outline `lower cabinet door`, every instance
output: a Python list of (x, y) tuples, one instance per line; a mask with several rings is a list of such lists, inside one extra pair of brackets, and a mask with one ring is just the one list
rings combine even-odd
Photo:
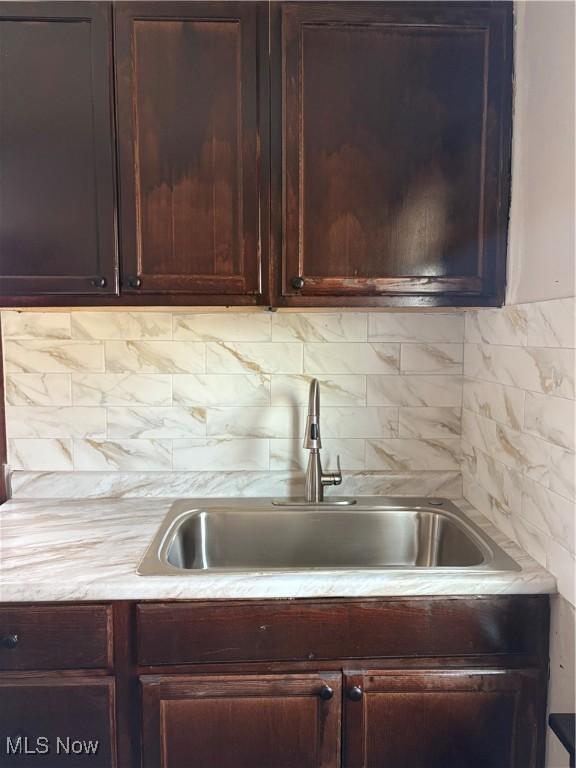
[(279, 768), (337, 768), (340, 764), (341, 702), (341, 673), (319, 674), (232, 676), (145, 676), (141, 678), (143, 715), (142, 765), (146, 768)]
[(541, 681), (535, 671), (471, 670), (437, 671), (420, 670), (403, 672), (362, 672), (346, 674), (344, 678), (345, 721), (344, 732), (344, 768), (502, 768), (541, 768), (542, 725), (545, 721), (545, 696), (540, 693)]
[(5, 676), (0, 682), (0, 768), (26, 768), (37, 765), (43, 768), (61, 768), (83, 766), (91, 768), (116, 768), (114, 717), (114, 678), (65, 677), (35, 674), (27, 677)]

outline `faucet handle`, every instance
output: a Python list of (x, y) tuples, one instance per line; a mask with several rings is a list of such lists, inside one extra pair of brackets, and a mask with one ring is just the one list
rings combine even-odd
[(332, 485), (336, 486), (342, 484), (342, 474), (339, 454), (337, 457), (337, 472), (331, 472), (323, 473), (321, 479), (322, 485)]
[(334, 474), (334, 476), (335, 480), (334, 485), (340, 485), (342, 482), (342, 471), (341, 466), (340, 457), (341, 456), (337, 455), (337, 470)]

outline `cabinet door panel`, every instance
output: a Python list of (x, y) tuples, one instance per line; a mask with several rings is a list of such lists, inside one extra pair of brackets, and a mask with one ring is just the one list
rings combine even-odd
[[(195, 768), (295, 768), (336, 768), (339, 764), (340, 738), (341, 676), (338, 672), (322, 674), (294, 675), (156, 677), (146, 676), (141, 678), (143, 702), (143, 768), (189, 768), (192, 755)], [(334, 691), (332, 698), (323, 701), (319, 691), (327, 685)]]
[[(482, 4), (424, 3), (284, 3), (280, 13), (283, 103), (282, 126), (284, 188), (282, 297), (291, 297), (290, 304), (306, 304), (311, 297), (339, 296), (345, 298), (413, 294), (431, 298), (453, 294), (496, 295), (506, 248), (508, 160), (510, 133), (511, 56), (508, 47), (510, 8), (505, 2), (490, 8)], [(291, 282), (298, 275), (305, 279), (300, 291)]]
[[(536, 671), (472, 670), (436, 671), (422, 670), (407, 672), (352, 673), (345, 676), (346, 722), (344, 739), (346, 768), (376, 768), (387, 764), (396, 768), (537, 768), (542, 754), (542, 725), (545, 721), (545, 688)], [(356, 701), (349, 700), (349, 692), (355, 685), (363, 690), (363, 697)]]
[(115, 10), (121, 186), (122, 249), (126, 291), (256, 296), (261, 290), (259, 203), (259, 87), (258, 59), (267, 12), (262, 3), (128, 3), (119, 3)]
[(111, 11), (108, 3), (5, 3), (0, 4), (0, 199), (0, 294), (9, 298), (19, 295), (108, 294), (117, 292), (117, 254), (114, 223), (114, 167), (111, 110)]
[(82, 677), (68, 678), (52, 676), (17, 677), (5, 675), (0, 682), (0, 721), (1, 727), (0, 764), (1, 768), (18, 768), (37, 764), (45, 768), (63, 768), (67, 766), (89, 766), (93, 768), (115, 768), (114, 682), (112, 678), (96, 678)]

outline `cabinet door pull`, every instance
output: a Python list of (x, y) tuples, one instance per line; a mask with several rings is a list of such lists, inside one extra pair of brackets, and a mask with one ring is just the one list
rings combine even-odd
[(293, 277), (291, 281), (292, 287), (297, 290), (303, 289), (304, 285), (304, 278), (301, 276), (296, 276), (298, 277)]
[(102, 276), (97, 276), (93, 278), (90, 280), (92, 287), (98, 288), (102, 288), (106, 287), (107, 283), (106, 278)]
[(134, 289), (138, 289), (141, 287), (142, 283), (141, 278), (136, 276), (132, 276), (128, 277), (126, 282), (128, 287)]
[(321, 688), (319, 694), (320, 700), (327, 701), (333, 698), (334, 693), (333, 689), (329, 685), (324, 684)]
[(352, 686), (348, 691), (348, 698), (352, 701), (360, 701), (363, 696), (363, 689), (359, 686)]
[(15, 648), (18, 643), (18, 634), (9, 634), (2, 637), (0, 641), (1, 646), (6, 649), (11, 649)]

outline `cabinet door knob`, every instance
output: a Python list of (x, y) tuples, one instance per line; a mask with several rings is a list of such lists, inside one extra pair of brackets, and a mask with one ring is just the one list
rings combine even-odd
[(136, 276), (131, 276), (127, 278), (127, 284), (129, 288), (136, 289), (140, 288), (142, 284), (141, 278)]
[(319, 694), (320, 700), (327, 701), (333, 698), (334, 693), (333, 689), (329, 685), (324, 684), (321, 688)]
[(11, 649), (15, 648), (18, 643), (18, 634), (9, 634), (2, 637), (0, 641), (0, 645), (4, 648)]
[(92, 287), (101, 288), (102, 288), (106, 287), (107, 283), (106, 278), (101, 276), (97, 276), (91, 279), (91, 283)]
[(352, 686), (348, 691), (348, 698), (352, 701), (357, 701), (361, 700), (363, 695), (363, 689), (359, 686)]
[(303, 289), (304, 285), (304, 278), (301, 276), (296, 276), (298, 277), (293, 277), (291, 281), (292, 287), (297, 290)]

